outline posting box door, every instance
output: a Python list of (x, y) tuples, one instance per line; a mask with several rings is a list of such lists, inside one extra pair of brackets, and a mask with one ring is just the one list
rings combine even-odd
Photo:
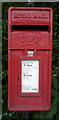
[[(48, 101), (47, 99), (49, 98), (47, 96), (49, 92), (48, 84), (49, 82), (49, 73), (50, 67), (49, 69), (50, 53), (52, 52), (42, 51), (36, 51), (33, 56), (29, 56), (26, 54), (26, 50), (21, 51), (17, 50), (17, 52), (15, 49), (13, 52), (12, 50), (12, 55), (10, 59), (12, 58), (11, 65), (13, 62), (13, 65), (11, 67), (12, 73), (12, 77), (10, 83), (12, 85), (11, 88), (12, 88), (11, 95), (9, 95), (14, 97), (11, 99), (11, 103), (15, 104), (13, 105), (18, 107), (19, 107), (19, 108), (24, 105), (26, 107), (27, 105), (27, 110), (29, 105), (29, 110), (31, 106), (34, 106), (36, 109), (41, 103), (41, 107), (46, 105)], [(38, 96), (38, 100), (37, 98)], [(30, 99), (30, 103), (29, 101)], [(36, 101), (38, 102), (35, 102)]]

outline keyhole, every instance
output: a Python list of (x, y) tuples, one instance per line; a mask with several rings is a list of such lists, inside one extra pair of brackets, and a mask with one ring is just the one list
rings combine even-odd
[(19, 77), (17, 77), (17, 80), (19, 80)]

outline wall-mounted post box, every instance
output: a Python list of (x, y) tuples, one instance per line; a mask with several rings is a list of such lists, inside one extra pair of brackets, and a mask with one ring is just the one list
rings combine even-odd
[(51, 8), (45, 7), (10, 7), (8, 13), (8, 106), (9, 110), (16, 111), (24, 111), (49, 110), (51, 105), (51, 79), (52, 73), (51, 75), (52, 69), (52, 17), (53, 19), (52, 15), (53, 13)]

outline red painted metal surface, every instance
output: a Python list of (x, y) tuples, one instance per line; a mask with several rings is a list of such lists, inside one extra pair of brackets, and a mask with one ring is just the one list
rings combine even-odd
[[(51, 106), (51, 85), (52, 67), (52, 35), (53, 11), (51, 8), (45, 7), (10, 7), (8, 11), (8, 106), (9, 110), (16, 111), (28, 111), (45, 110), (49, 110)], [(22, 90), (22, 61), (24, 60), (38, 60), (40, 64), (39, 65), (39, 76), (38, 89), (39, 89), (37, 93), (33, 92), (33, 93), (28, 92), (23, 93)], [(32, 56), (28, 56), (28, 51), (33, 51), (34, 55)]]

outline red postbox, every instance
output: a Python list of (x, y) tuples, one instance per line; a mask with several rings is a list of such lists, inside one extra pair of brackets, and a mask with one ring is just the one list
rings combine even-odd
[(8, 13), (8, 106), (9, 110), (16, 111), (24, 111), (49, 110), (51, 105), (51, 79), (52, 73), (51, 75), (52, 69), (52, 26), (53, 12), (51, 8), (47, 7), (10, 7)]

